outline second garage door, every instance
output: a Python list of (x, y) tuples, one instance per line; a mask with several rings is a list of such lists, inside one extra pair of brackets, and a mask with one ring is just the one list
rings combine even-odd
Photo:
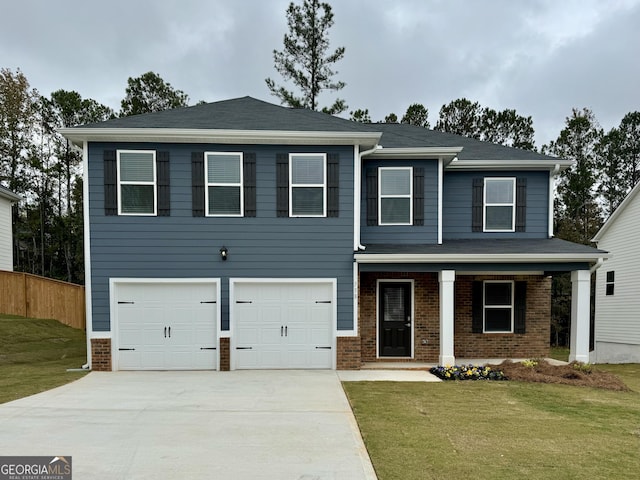
[(234, 324), (232, 361), (236, 369), (327, 369), (333, 367), (333, 283), (329, 282), (310, 283), (306, 282), (267, 283), (257, 282), (238, 282), (234, 287), (232, 319)]

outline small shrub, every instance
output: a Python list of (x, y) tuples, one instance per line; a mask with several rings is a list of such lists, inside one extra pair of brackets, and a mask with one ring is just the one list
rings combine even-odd
[(460, 365), (462, 366), (439, 366), (431, 368), (430, 372), (443, 380), (507, 380), (507, 379), (501, 370), (495, 370), (488, 366)]
[(575, 370), (577, 370), (581, 372), (589, 374), (593, 372), (593, 368), (592, 364), (588, 363), (576, 362), (572, 362), (571, 364)]
[(529, 360), (524, 360), (520, 363), (524, 366), (529, 368), (533, 368), (537, 366), (539, 362), (533, 359), (527, 359)]

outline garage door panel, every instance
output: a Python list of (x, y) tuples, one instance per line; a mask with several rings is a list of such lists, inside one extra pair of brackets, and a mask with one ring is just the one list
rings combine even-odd
[(217, 369), (217, 351), (208, 349), (217, 347), (217, 309), (216, 302), (217, 290), (214, 283), (193, 283), (183, 282), (149, 283), (116, 283), (115, 293), (117, 309), (118, 351), (118, 368), (123, 369), (161, 370), (174, 369)]

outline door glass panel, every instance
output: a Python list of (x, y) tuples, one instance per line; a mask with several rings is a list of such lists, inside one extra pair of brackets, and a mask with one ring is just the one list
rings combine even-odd
[(401, 322), (405, 321), (405, 312), (404, 289), (403, 287), (385, 287), (383, 291), (383, 306), (384, 304), (383, 313), (383, 320), (386, 322)]

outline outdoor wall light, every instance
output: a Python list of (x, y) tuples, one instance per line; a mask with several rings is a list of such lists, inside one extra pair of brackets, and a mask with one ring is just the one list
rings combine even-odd
[(219, 252), (221, 257), (223, 261), (226, 261), (228, 256), (228, 249), (224, 246), (220, 248)]

